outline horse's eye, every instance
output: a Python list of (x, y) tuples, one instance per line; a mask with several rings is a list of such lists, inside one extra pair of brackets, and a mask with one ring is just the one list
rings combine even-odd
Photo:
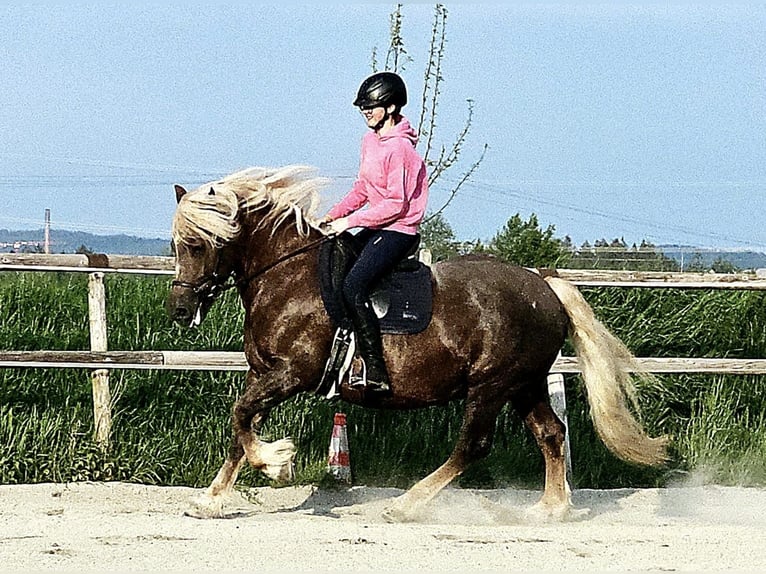
[(190, 243), (189, 248), (190, 253), (194, 256), (200, 256), (204, 254), (205, 250), (203, 245), (201, 244), (191, 244)]

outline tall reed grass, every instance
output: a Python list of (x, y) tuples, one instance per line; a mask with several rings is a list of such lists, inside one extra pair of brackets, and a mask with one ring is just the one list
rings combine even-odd
[[(93, 421), (89, 370), (80, 369), (0, 369), (0, 440), (6, 447), (0, 451), (0, 483), (88, 480), (119, 480), (151, 484), (203, 486), (209, 483), (223, 460), (230, 436), (230, 410), (245, 381), (242, 372), (112, 370), (111, 378), (114, 405), (112, 442), (105, 453), (92, 440)], [(566, 377), (574, 487), (596, 488), (663, 485), (684, 478), (724, 484), (766, 485), (766, 379), (754, 376), (679, 375), (658, 377), (656, 384), (640, 389), (642, 416), (651, 434), (670, 434), (673, 438), (673, 463), (662, 469), (640, 468), (617, 460), (601, 445), (590, 423), (583, 387), (577, 375)], [(330, 403), (314, 396), (301, 396), (274, 409), (263, 431), (268, 439), (292, 436), (298, 444), (297, 482), (312, 483), (323, 480), (334, 411), (346, 411), (354, 481), (370, 485), (408, 486), (440, 465), (448, 457), (460, 428), (462, 403), (414, 411), (391, 412)], [(763, 295), (757, 292), (600, 288), (583, 290), (599, 317), (639, 356), (730, 357), (753, 358), (766, 356), (766, 308)], [(106, 276), (109, 349), (114, 350), (241, 350), (243, 314), (234, 293), (227, 293), (199, 329), (192, 331), (173, 325), (166, 316), (164, 304), (169, 282), (166, 277)], [(0, 347), (6, 350), (83, 350), (88, 349), (87, 278), (79, 274), (6, 272), (0, 275)], [(463, 486), (488, 487), (514, 485), (538, 488), (542, 483), (542, 456), (515, 413), (506, 408), (498, 419), (495, 443), (489, 458), (474, 465), (459, 481)], [(260, 474), (246, 468), (239, 482), (244, 485), (269, 484)]]

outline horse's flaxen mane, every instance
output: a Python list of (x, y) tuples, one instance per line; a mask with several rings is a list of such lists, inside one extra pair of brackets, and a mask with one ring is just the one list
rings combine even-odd
[(319, 202), (319, 190), (327, 184), (327, 179), (315, 176), (315, 168), (299, 165), (277, 168), (251, 167), (229, 175), (218, 181), (205, 184), (182, 197), (177, 207), (172, 226), (172, 236), (175, 243), (204, 242), (217, 248), (237, 238), (241, 229), (240, 216), (245, 212), (261, 209), (266, 209), (260, 225), (271, 224), (275, 230), (288, 217), (294, 217), (299, 234), (305, 235), (312, 224), (313, 214)]

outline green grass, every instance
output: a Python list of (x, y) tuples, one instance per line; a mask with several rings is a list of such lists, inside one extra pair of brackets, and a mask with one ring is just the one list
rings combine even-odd
[[(0, 374), (0, 442), (7, 446), (0, 454), (0, 484), (87, 480), (119, 480), (149, 484), (207, 486), (222, 462), (230, 439), (230, 410), (245, 380), (242, 372), (112, 370), (113, 420), (111, 447), (104, 453), (92, 439), (93, 422), (90, 371), (82, 369), (1, 369)], [(671, 435), (673, 460), (665, 469), (645, 469), (619, 461), (606, 450), (594, 433), (579, 376), (566, 376), (575, 488), (658, 486), (682, 479), (741, 485), (766, 485), (766, 379), (754, 376), (684, 375), (660, 376), (654, 384), (640, 388), (642, 414), (650, 433)], [(298, 445), (297, 482), (318, 483), (324, 478), (334, 411), (346, 412), (354, 482), (361, 484), (407, 487), (439, 466), (448, 457), (460, 429), (462, 404), (404, 412), (379, 411), (328, 402), (307, 394), (276, 407), (263, 430), (266, 440), (292, 436)], [(726, 357), (757, 358), (766, 356), (766, 306), (761, 292), (603, 288), (583, 290), (599, 317), (639, 356)], [(169, 278), (106, 275), (109, 348), (113, 350), (241, 350), (243, 313), (233, 292), (220, 300), (200, 329), (190, 331), (170, 323), (164, 308)], [(88, 350), (87, 277), (77, 273), (0, 273), (0, 346), (6, 350)], [(513, 412), (504, 408), (499, 418), (491, 456), (470, 468), (458, 482), (465, 487), (520, 486), (540, 489), (543, 477), (542, 458), (533, 440)], [(268, 480), (251, 469), (244, 469), (238, 483), (252, 486), (269, 484)]]

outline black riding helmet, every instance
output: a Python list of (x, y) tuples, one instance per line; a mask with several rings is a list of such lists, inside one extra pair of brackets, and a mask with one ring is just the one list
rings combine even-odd
[(353, 105), (362, 108), (367, 108), (380, 106), (386, 107), (392, 104), (397, 106), (397, 110), (402, 108), (407, 102), (407, 93), (405, 84), (401, 77), (395, 73), (391, 72), (379, 72), (370, 76), (362, 82)]

